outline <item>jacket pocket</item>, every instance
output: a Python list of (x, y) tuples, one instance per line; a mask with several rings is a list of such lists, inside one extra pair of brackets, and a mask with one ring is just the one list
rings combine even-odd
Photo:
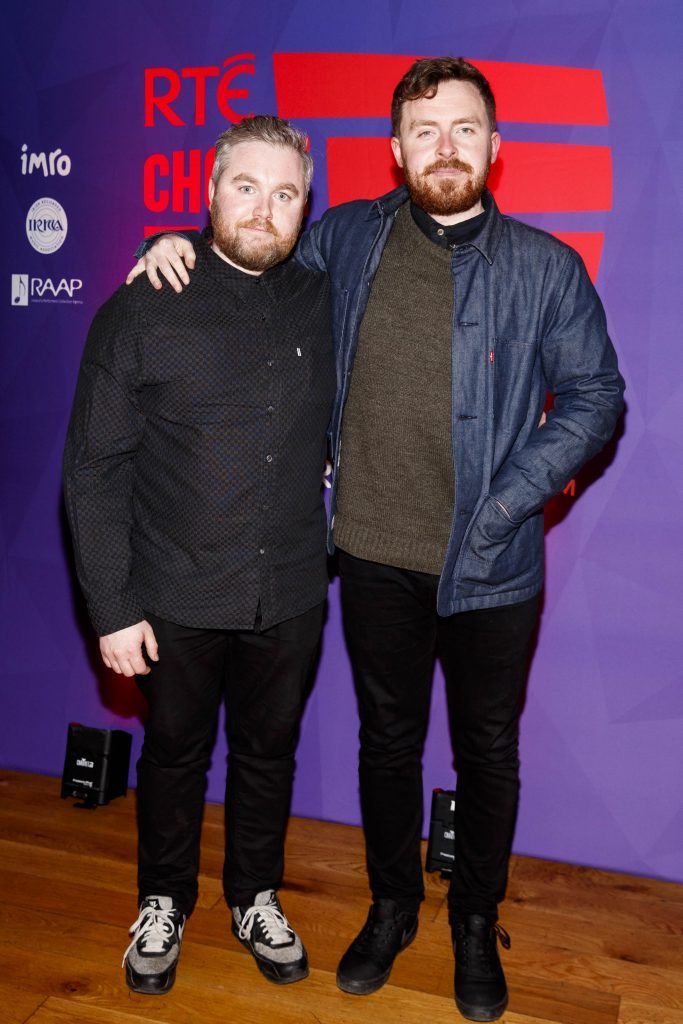
[(465, 548), (459, 574), (462, 581), (496, 587), (500, 587), (513, 581), (518, 585), (535, 575), (539, 565), (539, 555), (542, 560), (543, 517), (541, 513), (530, 516), (520, 524), (511, 523), (496, 501), (489, 496), (481, 507), (465, 540)]

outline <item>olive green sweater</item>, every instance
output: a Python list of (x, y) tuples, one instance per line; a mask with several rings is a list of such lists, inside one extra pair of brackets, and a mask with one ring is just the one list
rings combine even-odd
[(453, 292), (450, 251), (432, 243), (414, 223), (408, 203), (399, 210), (376, 274), (362, 324), (342, 428), (337, 509), (334, 522), (334, 544), (357, 557), (418, 571), (440, 574), (451, 527), (455, 488), (452, 447), (452, 376), (451, 369)]

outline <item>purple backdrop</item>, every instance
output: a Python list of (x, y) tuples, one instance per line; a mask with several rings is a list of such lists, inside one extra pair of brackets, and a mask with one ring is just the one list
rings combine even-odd
[[(683, 444), (680, 437), (683, 356), (679, 342), (681, 207), (683, 202), (682, 11), (679, 2), (618, 0), (494, 0), (484, 7), (433, 0), (349, 0), (339, 5), (277, 0), (204, 4), (131, 2), (105, 6), (9, 1), (0, 15), (3, 44), (3, 111), (0, 117), (1, 209), (6, 241), (2, 248), (2, 587), (1, 591), (2, 765), (59, 775), (68, 721), (129, 728), (139, 749), (141, 705), (131, 684), (117, 682), (98, 669), (96, 647), (75, 589), (61, 506), (59, 460), (80, 355), (90, 319), (128, 270), (134, 245), (146, 226), (202, 223), (201, 180), (204, 155), (231, 117), (250, 112), (280, 110), (304, 97), (297, 121), (310, 132), (318, 169), (312, 215), (367, 172), (362, 163), (340, 165), (333, 139), (388, 136), (382, 83), (369, 71), (382, 55), (463, 54), (474, 60), (499, 62), (503, 93), (517, 65), (533, 65), (525, 108), (506, 102), (502, 133), (509, 146), (500, 182), (508, 211), (556, 233), (574, 233), (581, 248), (596, 277), (628, 386), (628, 409), (618, 443), (576, 482), (576, 490), (554, 503), (547, 538), (548, 570), (545, 605), (523, 719), (523, 785), (516, 851), (683, 880), (682, 754), (683, 672), (678, 654), (681, 607)], [(356, 823), (356, 711), (333, 586), (320, 672), (302, 731), (294, 813)], [(548, 113), (534, 113), (532, 99), (544, 95), (547, 67), (596, 69), (587, 90), (603, 88), (609, 117), (560, 111), (561, 98), (576, 99), (579, 79), (567, 77)], [(425, 789), (453, 784), (441, 679), (437, 671), (425, 768)], [(307, 78), (316, 62), (272, 56), (333, 53), (377, 56), (358, 60), (359, 77), (337, 69), (333, 97)], [(527, 155), (546, 153), (536, 172), (539, 203), (524, 197)], [(218, 743), (209, 788), (210, 799), (221, 799), (224, 746)], [(158, 103), (145, 117), (145, 82)], [(537, 151), (514, 144), (557, 144)]]

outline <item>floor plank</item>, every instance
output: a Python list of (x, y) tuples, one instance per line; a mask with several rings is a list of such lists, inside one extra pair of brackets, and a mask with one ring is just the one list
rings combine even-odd
[[(461, 1020), (452, 998), (453, 966), (448, 923), (447, 882), (437, 875), (428, 875), (418, 938), (397, 960), (390, 983), (372, 997), (358, 998), (339, 992), (334, 981), (337, 961), (365, 918), (369, 898), (360, 829), (294, 818), (287, 839), (287, 873), (281, 896), (287, 913), (302, 933), (313, 969), (303, 984), (279, 987), (266, 983), (249, 955), (231, 935), (220, 882), (223, 853), (222, 807), (207, 806), (203, 827), (199, 905), (188, 924), (176, 987), (162, 999), (129, 993), (120, 964), (129, 926), (135, 916), (135, 794), (92, 812), (74, 810), (73, 802), (59, 800), (59, 780), (0, 770), (0, 1020), (5, 1024), (225, 1024), (229, 1021), (288, 1024), (448, 1024)], [(683, 886), (536, 859), (515, 857), (512, 863), (508, 897), (501, 909), (501, 919), (512, 935), (512, 948), (504, 954), (511, 995), (506, 1024), (683, 1024)]]

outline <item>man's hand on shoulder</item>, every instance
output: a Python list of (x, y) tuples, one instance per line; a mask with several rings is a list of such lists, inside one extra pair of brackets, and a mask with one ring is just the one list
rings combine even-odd
[(191, 282), (186, 268), (194, 269), (195, 263), (195, 250), (190, 241), (179, 234), (168, 234), (160, 237), (130, 271), (126, 279), (126, 284), (131, 284), (136, 277), (145, 272), (154, 288), (161, 289), (163, 284), (159, 276), (159, 271), (178, 294)]
[(144, 643), (149, 658), (154, 661), (159, 661), (157, 641), (149, 621), (143, 620), (141, 622), (100, 638), (100, 651), (105, 665), (117, 673), (129, 677), (149, 674), (151, 670), (146, 663), (142, 653), (142, 644)]

